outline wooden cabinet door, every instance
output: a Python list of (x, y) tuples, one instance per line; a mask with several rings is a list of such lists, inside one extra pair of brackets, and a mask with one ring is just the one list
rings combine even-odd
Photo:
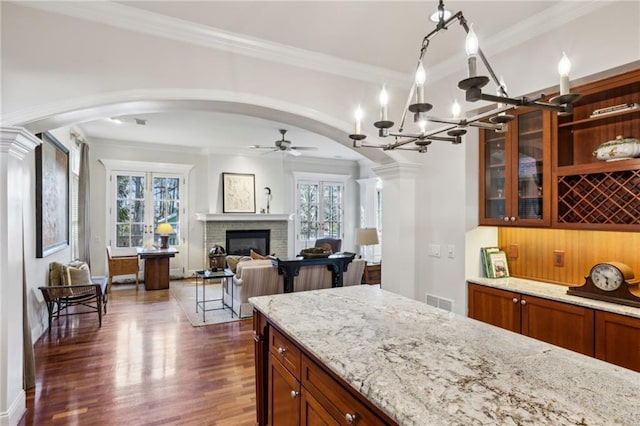
[(330, 413), (319, 401), (314, 398), (312, 394), (303, 387), (302, 389), (301, 402), (301, 426), (338, 426), (341, 424), (336, 420), (334, 419)]
[(516, 226), (549, 226), (551, 222), (551, 116), (549, 112), (524, 108), (508, 112), (516, 117), (508, 126), (508, 132), (498, 133), (492, 130), (480, 130), (480, 196), (479, 221), (481, 225)]
[(526, 295), (521, 295), (522, 321), (521, 334), (590, 356), (594, 356), (594, 311), (588, 308)]
[(271, 353), (269, 364), (269, 390), (268, 394), (269, 420), (269, 425), (288, 426), (298, 426), (300, 423), (300, 384), (292, 374)]
[(596, 311), (595, 318), (595, 354), (596, 358), (627, 368), (640, 372), (640, 319), (600, 311)]
[(469, 283), (468, 286), (468, 317), (515, 332), (519, 333), (521, 328), (520, 299), (520, 294)]

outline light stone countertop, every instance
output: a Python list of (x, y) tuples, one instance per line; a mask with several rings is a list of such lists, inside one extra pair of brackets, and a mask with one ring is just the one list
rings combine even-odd
[(467, 318), (433, 308), (423, 303), (371, 286), (363, 285), (249, 298), (250, 302), (274, 324), (295, 340), (400, 425), (500, 425), (523, 424), (548, 425), (640, 425), (640, 374), (617, 366)]
[(517, 278), (502, 278), (494, 279), (481, 277), (479, 278), (474, 277), (466, 279), (469, 282), (514, 292), (531, 295), (581, 306), (638, 318), (640, 318), (640, 308), (628, 306), (576, 296), (566, 294), (568, 286), (559, 285), (530, 280)]

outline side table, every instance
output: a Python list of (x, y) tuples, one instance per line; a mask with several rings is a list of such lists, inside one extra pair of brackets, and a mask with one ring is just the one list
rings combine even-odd
[(375, 263), (367, 263), (365, 267), (363, 276), (362, 281), (363, 284), (381, 284), (381, 263), (373, 264)]
[[(203, 322), (205, 322), (205, 313), (209, 311), (218, 310), (229, 308), (231, 312), (232, 319), (234, 315), (233, 306), (233, 283), (230, 284), (228, 280), (234, 276), (234, 273), (228, 269), (213, 272), (209, 270), (201, 270), (195, 272), (196, 278), (196, 314), (199, 308), (202, 310)], [(207, 300), (205, 295), (206, 281), (213, 279), (221, 279), (221, 297), (218, 299), (211, 299)], [(226, 304), (224, 300), (224, 295), (225, 285), (227, 289), (231, 287), (231, 305)], [(206, 309), (206, 302), (217, 302), (221, 302), (221, 307), (217, 308), (212, 308)], [(200, 279), (202, 279), (202, 296), (201, 300), (199, 299), (198, 288)]]

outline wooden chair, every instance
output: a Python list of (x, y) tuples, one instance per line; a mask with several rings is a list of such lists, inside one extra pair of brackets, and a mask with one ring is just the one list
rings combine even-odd
[(136, 291), (138, 291), (139, 281), (138, 272), (139, 274), (138, 256), (112, 256), (110, 245), (106, 248), (108, 263), (108, 278), (107, 293), (110, 293), (113, 276), (126, 275), (135, 274), (136, 286)]
[[(49, 285), (39, 287), (45, 300), (48, 312), (48, 332), (51, 333), (52, 323), (52, 319), (54, 315), (59, 319), (60, 313), (64, 312), (66, 316), (97, 312), (99, 321), (99, 327), (101, 327), (103, 311), (105, 315), (107, 311), (108, 296), (106, 293), (106, 277), (92, 277), (81, 284), (64, 284), (62, 281), (61, 272), (64, 266), (56, 262), (52, 262), (49, 266)], [(83, 306), (88, 309), (70, 312), (68, 309), (75, 306)]]

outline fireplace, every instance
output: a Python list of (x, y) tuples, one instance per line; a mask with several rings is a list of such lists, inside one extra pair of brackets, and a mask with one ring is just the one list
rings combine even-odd
[(270, 229), (264, 230), (226, 230), (226, 246), (227, 254), (232, 255), (244, 255), (249, 256), (251, 249), (263, 255), (269, 254), (270, 246)]

